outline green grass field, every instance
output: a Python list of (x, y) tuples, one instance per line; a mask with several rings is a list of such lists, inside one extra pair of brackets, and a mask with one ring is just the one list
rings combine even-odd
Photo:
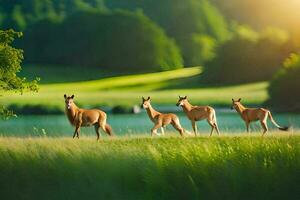
[(167, 137), (161, 138), (137, 137), (126, 137), (107, 139), (96, 142), (94, 138), (71, 139), (67, 138), (0, 138), (0, 191), (2, 199), (155, 199), (274, 199), (299, 199), (300, 193), (300, 136), (295, 133), (281, 135), (276, 132), (263, 138), (257, 134), (251, 137), (245, 136), (200, 137), (194, 138)]
[(200, 84), (199, 78), (202, 71), (202, 67), (194, 67), (170, 71), (136, 75), (131, 75), (107, 78), (90, 81), (84, 81), (65, 83), (41, 84), (39, 93), (26, 93), (20, 97), (18, 94), (7, 94), (0, 99), (0, 103), (5, 105), (10, 104), (39, 104), (63, 107), (63, 96), (65, 93), (70, 94), (75, 94), (76, 102), (85, 106), (93, 106), (106, 105), (110, 106), (121, 105), (132, 105), (140, 103), (141, 96), (151, 96), (154, 104), (164, 104), (175, 105), (179, 95), (188, 95), (193, 103), (226, 106), (231, 104), (231, 98), (235, 98), (242, 97), (247, 104), (260, 104), (267, 99), (267, 93), (266, 89), (268, 85), (266, 82), (239, 85), (235, 86), (210, 87)]

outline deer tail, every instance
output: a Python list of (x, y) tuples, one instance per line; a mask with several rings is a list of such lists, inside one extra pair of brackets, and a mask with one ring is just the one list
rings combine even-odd
[(115, 135), (113, 134), (113, 130), (111, 126), (107, 123), (105, 125), (105, 129), (106, 133), (110, 136), (111, 136)]
[(268, 116), (272, 123), (280, 130), (284, 131), (288, 131), (289, 127), (287, 126), (281, 127), (283, 126), (278, 125), (273, 118), (271, 113), (272, 112), (268, 111)]

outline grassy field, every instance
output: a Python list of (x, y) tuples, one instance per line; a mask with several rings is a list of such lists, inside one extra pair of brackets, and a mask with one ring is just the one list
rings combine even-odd
[(199, 78), (202, 71), (202, 67), (195, 67), (171, 71), (145, 74), (114, 77), (90, 81), (84, 81), (67, 83), (43, 84), (40, 87), (40, 92), (35, 94), (27, 93), (21, 96), (17, 94), (8, 94), (0, 99), (0, 103), (5, 105), (10, 104), (39, 104), (63, 107), (63, 96), (65, 93), (70, 94), (75, 94), (76, 102), (85, 106), (101, 106), (105, 105), (109, 106), (120, 105), (132, 105), (140, 103), (141, 96), (151, 96), (154, 104), (167, 104), (175, 105), (179, 95), (188, 95), (193, 103), (227, 106), (231, 103), (231, 98), (243, 97), (245, 103), (252, 104), (260, 104), (267, 99), (266, 87), (269, 85), (265, 82), (234, 86), (210, 87), (199, 84)]
[(162, 138), (136, 137), (129, 137), (105, 139), (97, 143), (94, 138), (84, 138), (77, 140), (66, 138), (0, 138), (0, 191), (2, 199), (250, 199), (299, 199), (300, 193), (300, 137), (297, 133), (281, 135), (276, 132), (263, 138), (259, 135), (250, 137), (244, 136), (201, 137), (193, 138), (166, 137)]

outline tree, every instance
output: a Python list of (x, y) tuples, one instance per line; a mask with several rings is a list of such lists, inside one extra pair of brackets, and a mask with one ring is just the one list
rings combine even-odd
[[(115, 9), (119, 8), (133, 10), (142, 9), (144, 13), (165, 30), (167, 35), (175, 39), (176, 42), (181, 49), (184, 58), (185, 66), (193, 66), (202, 64), (211, 59), (213, 56), (207, 56), (205, 52), (203, 55), (203, 50), (212, 49), (209, 51), (214, 51), (215, 43), (219, 44), (224, 42), (229, 38), (230, 34), (226, 20), (216, 7), (211, 4), (209, 0), (160, 0), (159, 2), (151, 0), (106, 0), (106, 5), (108, 8)], [(195, 35), (200, 35), (204, 36), (201, 40), (199, 37), (195, 40)], [(214, 54), (213, 52), (209, 54)]]
[(275, 108), (275, 109), (285, 111), (300, 111), (300, 104), (299, 106), (300, 98), (300, 92), (299, 94), (300, 88), (300, 54), (291, 54), (284, 62), (282, 67), (275, 75), (271, 81), (268, 89), (269, 95), (269, 100), (266, 102)]
[(242, 26), (237, 28), (236, 32), (232, 39), (220, 46), (217, 51), (217, 55), (206, 67), (203, 76), (206, 82), (214, 83), (229, 84), (243, 83), (270, 80), (275, 72), (280, 68), (282, 62), (291, 50), (288, 40), (288, 36), (280, 30), (274, 29), (267, 29), (259, 33), (256, 32), (246, 27)]
[[(16, 74), (21, 71), (21, 63), (23, 59), (23, 52), (21, 49), (17, 49), (11, 46), (14, 39), (22, 36), (22, 32), (16, 32), (11, 29), (6, 31), (0, 30), (0, 87), (1, 93), (8, 91), (12, 91), (17, 92), (21, 94), (25, 91), (29, 90), (30, 91), (37, 91), (38, 89), (37, 85), (38, 79), (31, 82), (28, 82), (25, 77), (20, 77)], [(3, 105), (0, 109), (0, 114), (6, 118), (13, 115), (13, 111), (7, 110)]]

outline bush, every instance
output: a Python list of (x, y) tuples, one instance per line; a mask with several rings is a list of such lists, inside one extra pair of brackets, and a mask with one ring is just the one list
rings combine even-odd
[(279, 69), (282, 62), (289, 53), (290, 49), (286, 34), (280, 30), (272, 29), (264, 31), (260, 34), (255, 32), (250, 29), (243, 27), (239, 27), (234, 37), (219, 48), (216, 56), (213, 61), (209, 63), (205, 69), (204, 76), (205, 81), (211, 83), (215, 83), (215, 82), (224, 84), (241, 83), (260, 81), (270, 80), (275, 72)]
[(300, 54), (291, 54), (285, 61), (282, 68), (277, 72), (272, 80), (268, 89), (269, 94), (269, 98), (268, 103), (278, 110), (283, 111), (300, 111), (300, 92), (299, 94), (300, 88)]
[(54, 106), (36, 105), (24, 105), (12, 104), (8, 106), (8, 109), (14, 110), (17, 114), (24, 115), (52, 115), (63, 114), (64, 112), (61, 108)]
[(170, 39), (164, 34), (163, 30), (140, 12), (135, 12), (119, 11), (103, 13), (92, 11), (78, 12), (60, 23), (48, 21), (43, 21), (31, 27), (25, 34), (25, 41), (23, 45), (27, 53), (27, 62), (69, 65), (75, 65), (106, 68), (112, 71), (129, 71), (134, 72), (157, 71), (179, 68), (183, 66), (182, 58), (179, 50), (174, 41)]

